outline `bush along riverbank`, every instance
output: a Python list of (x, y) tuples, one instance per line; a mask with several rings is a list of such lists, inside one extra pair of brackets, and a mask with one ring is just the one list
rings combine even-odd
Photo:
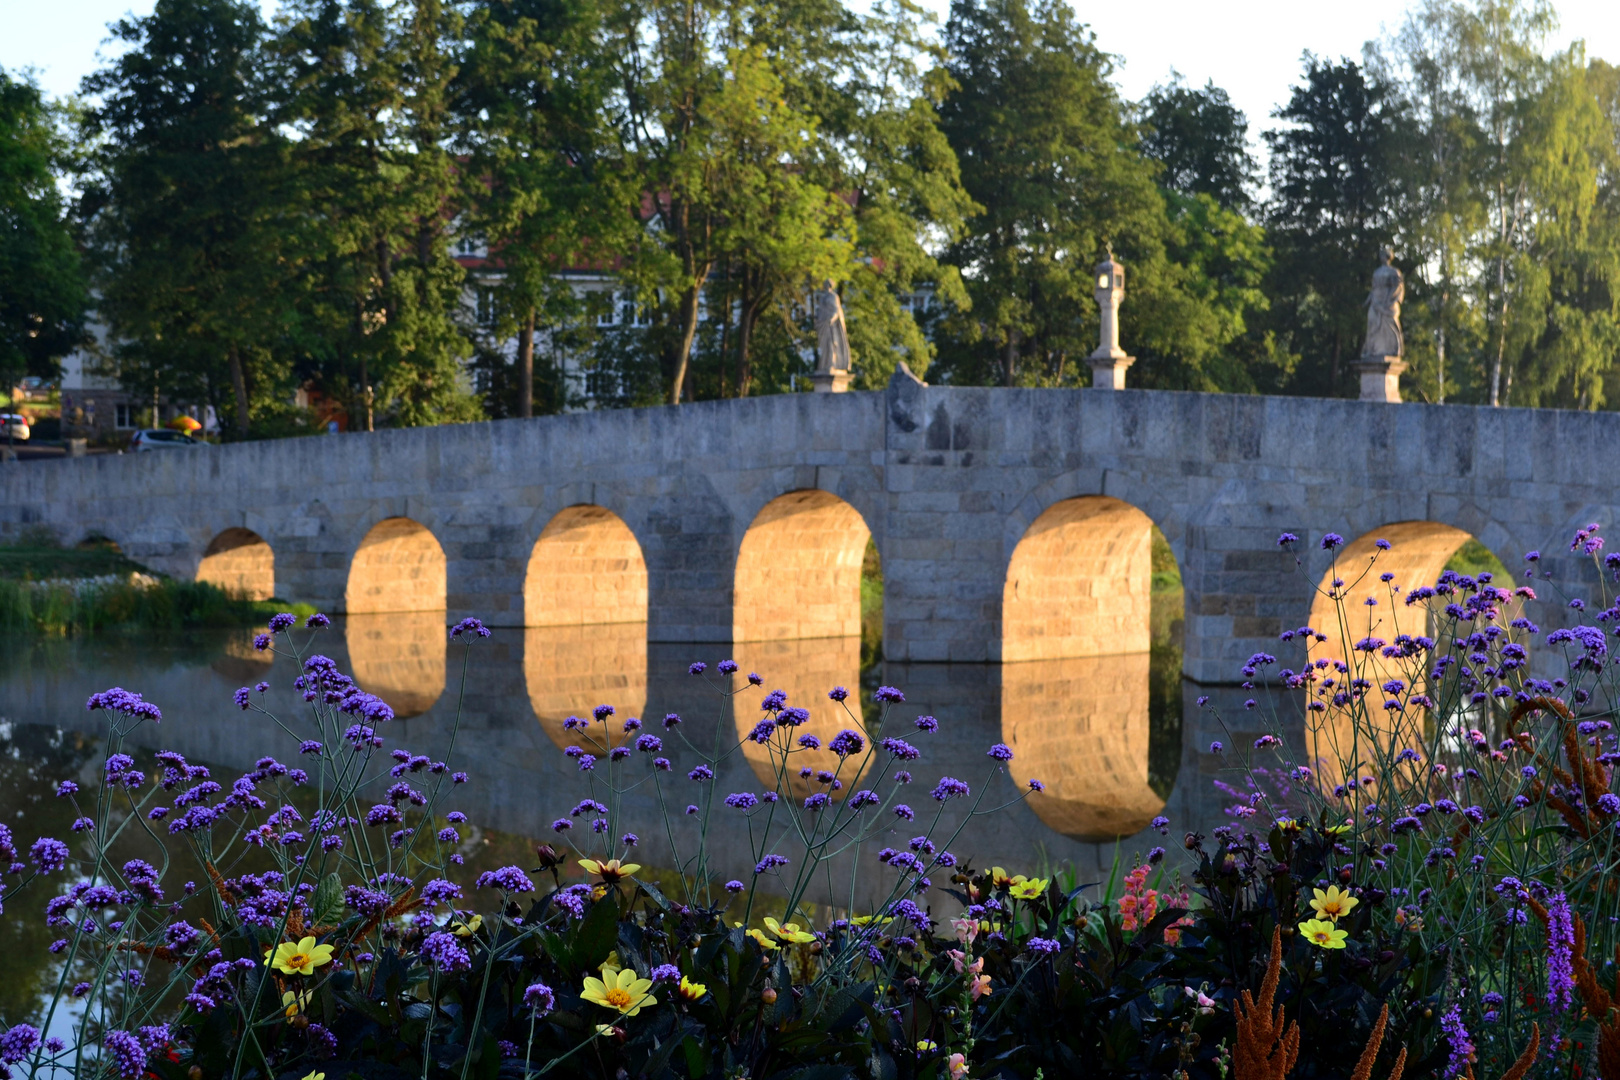
[[(57, 933), (58, 978), (40, 1015), (0, 1035), (0, 1060), (33, 1076), (57, 1067), (104, 1078), (590, 1077), (594, 1080), (974, 1080), (1110, 1076), (1251, 1080), (1315, 1077), (1616, 1077), (1620, 1031), (1613, 1007), (1618, 920), (1615, 681), (1607, 641), (1620, 609), (1592, 603), (1594, 624), (1542, 633), (1518, 608), (1541, 587), (1533, 552), (1517, 590), (1451, 571), (1427, 586), (1394, 581), (1378, 569), (1378, 552), (1365, 565), (1334, 567), (1339, 626), (1286, 631), (1311, 661), (1297, 672), (1257, 653), (1242, 670), (1255, 695), (1223, 746), (1229, 821), (1206, 836), (1156, 818), (1165, 841), (1099, 884), (972, 864), (974, 822), (1045, 794), (1040, 779), (1002, 743), (986, 747), (981, 772), (954, 778), (923, 771), (939, 723), (880, 686), (871, 726), (844, 687), (798, 703), (731, 663), (691, 665), (722, 713), (712, 740), (689, 741), (683, 717), (627, 718), (607, 704), (564, 723), (565, 753), (592, 793), (558, 816), (533, 857), (459, 882), (462, 784), (477, 783), (449, 757), (463, 733), (458, 709), (444, 761), (391, 741), (393, 713), (316, 650), (328, 619), (277, 614), (254, 646), (293, 658), (307, 712), (264, 718), (287, 734), (287, 750), (238, 777), (216, 777), (170, 752), (145, 771), (124, 748), (138, 727), (160, 723), (160, 707), (118, 687), (88, 701), (107, 729), (100, 783), (55, 788), (74, 808), (71, 834), (25, 842), (0, 826), (8, 910), (37, 910)], [(716, 874), (709, 825), (719, 814), (747, 818), (750, 873)], [(757, 790), (718, 790), (721, 762), (741, 752), (764, 781)], [(1315, 749), (1308, 765), (1283, 737), (1294, 720), (1259, 703), (1297, 703)], [(462, 687), (490, 630), (469, 619), (449, 631), (462, 645)], [(1362, 580), (1388, 586), (1376, 619), (1342, 605)], [(651, 835), (666, 841), (674, 863), (655, 875), (637, 857)], [(175, 883), (168, 854), (183, 847), (208, 878)], [(1557, 659), (1566, 674), (1548, 681), (1528, 674), (1532, 646)], [(264, 711), (263, 683), (237, 690), (235, 708)], [(1595, 527), (1576, 536), (1575, 549), (1602, 555)], [(135, 838), (152, 847), (150, 859), (122, 854)], [(632, 819), (629, 794), (660, 814)], [(1620, 556), (1598, 565), (1620, 578)]]
[[(44, 541), (0, 547), (0, 633), (43, 636), (71, 636), (115, 631), (146, 632), (208, 627), (246, 627), (262, 621), (287, 606), (279, 601), (247, 601), (208, 583), (180, 581), (151, 573), (107, 544), (93, 544), (69, 550)], [(304, 606), (302, 615), (314, 610)]]

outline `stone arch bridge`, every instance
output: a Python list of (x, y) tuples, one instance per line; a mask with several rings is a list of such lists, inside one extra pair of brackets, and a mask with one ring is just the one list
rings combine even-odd
[[(1471, 535), (1515, 569), (1528, 548), (1561, 553), (1575, 527), (1614, 520), (1615, 485), (1588, 464), (1592, 450), (1620, 439), (1620, 415), (1149, 391), (980, 389), (925, 386), (902, 369), (884, 392), (796, 395), (223, 446), (199, 451), (100, 456), (0, 469), (0, 539), (44, 528), (66, 544), (104, 535), (134, 558), (176, 576), (209, 578), (250, 595), (307, 601), (330, 612), (446, 611), (512, 627), (643, 624), (651, 642), (791, 642), (859, 633), (859, 574), (869, 537), (882, 559), (884, 657), (901, 662), (1046, 660), (1146, 650), (1150, 525), (1160, 528), (1179, 562), (1185, 594), (1184, 673), (1199, 682), (1229, 682), (1250, 652), (1279, 652), (1278, 632), (1308, 622), (1327, 563), (1319, 538), (1332, 531), (1363, 547), (1390, 532), (1400, 584), (1431, 578)], [(1304, 568), (1275, 542), (1284, 530), (1301, 536)], [(1558, 610), (1543, 600), (1543, 626), (1558, 624)]]

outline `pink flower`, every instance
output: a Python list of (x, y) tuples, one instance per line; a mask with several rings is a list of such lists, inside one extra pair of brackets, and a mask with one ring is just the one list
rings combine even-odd
[(968, 1065), (965, 1059), (965, 1055), (961, 1053), (952, 1053), (947, 1060), (950, 1080), (963, 1080), (968, 1074)]
[(971, 944), (979, 932), (979, 925), (978, 920), (970, 918), (957, 918), (950, 922), (960, 943)]

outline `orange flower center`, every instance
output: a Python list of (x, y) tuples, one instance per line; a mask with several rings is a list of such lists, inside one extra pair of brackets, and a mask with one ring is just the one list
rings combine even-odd
[(618, 987), (606, 989), (604, 996), (607, 1002), (614, 1007), (622, 1010), (626, 1008), (632, 1003), (633, 999), (629, 991)]
[(312, 966), (312, 958), (309, 954), (301, 953), (294, 953), (284, 961), (286, 967), (297, 969), (304, 969)]

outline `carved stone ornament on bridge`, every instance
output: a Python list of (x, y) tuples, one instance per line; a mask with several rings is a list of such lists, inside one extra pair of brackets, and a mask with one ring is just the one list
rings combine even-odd
[(1400, 325), (1400, 307), (1404, 299), (1404, 281), (1402, 273), (1392, 263), (1392, 251), (1386, 246), (1380, 253), (1380, 266), (1374, 271), (1371, 291), (1367, 300), (1367, 333), (1360, 360), (1354, 365), (1360, 376), (1360, 400), (1399, 403), (1399, 376), (1408, 367), (1404, 361), (1404, 341)]
[(833, 283), (829, 278), (814, 295), (814, 317), (817, 335), (817, 366), (811, 378), (816, 392), (844, 392), (848, 390), (851, 377), (851, 355), (844, 310)]
[(1095, 283), (1094, 294), (1100, 309), (1100, 339), (1098, 349), (1086, 359), (1093, 371), (1092, 388), (1115, 390), (1125, 388), (1125, 370), (1134, 363), (1134, 358), (1126, 354), (1119, 345), (1118, 313), (1124, 294), (1124, 266), (1114, 258), (1110, 247), (1106, 259), (1095, 268)]

